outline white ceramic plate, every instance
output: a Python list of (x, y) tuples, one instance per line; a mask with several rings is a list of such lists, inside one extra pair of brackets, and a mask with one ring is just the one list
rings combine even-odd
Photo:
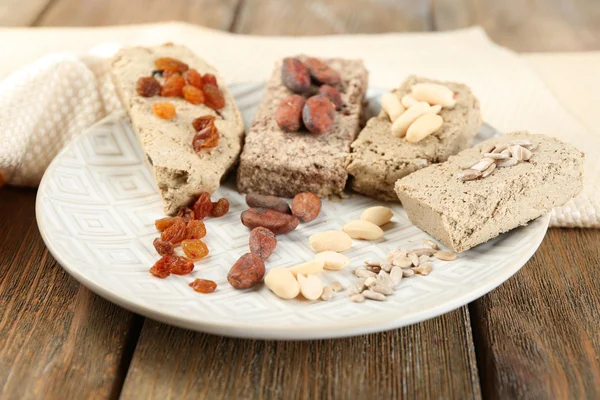
[[(544, 217), (466, 252), (450, 263), (436, 261), (431, 275), (404, 279), (395, 293), (384, 302), (351, 303), (345, 292), (337, 293), (330, 302), (282, 301), (265, 288), (240, 291), (228, 286), (226, 275), (231, 265), (247, 251), (248, 231), (239, 221), (240, 213), (246, 208), (243, 196), (237, 193), (232, 183), (224, 185), (213, 197), (227, 197), (232, 205), (229, 214), (222, 218), (206, 220), (210, 256), (196, 263), (194, 272), (187, 276), (171, 276), (163, 280), (151, 276), (147, 270), (159, 258), (151, 243), (157, 235), (153, 221), (163, 216), (161, 202), (130, 126), (122, 116), (113, 116), (102, 121), (80, 136), (58, 155), (47, 170), (39, 188), (36, 209), (38, 224), (43, 238), (51, 253), (72, 276), (96, 293), (113, 302), (142, 315), (171, 324), (195, 330), (230, 336), (269, 339), (317, 339), (363, 334), (396, 328), (425, 320), (460, 307), (492, 290), (517, 272), (533, 254), (543, 239), (548, 225), (548, 218)], [(358, 218), (364, 208), (381, 203), (358, 195), (340, 202), (324, 201), (322, 213), (317, 219), (278, 239), (278, 247), (267, 263), (267, 268), (295, 265), (314, 256), (308, 245), (308, 236), (319, 231), (341, 228), (345, 222)], [(395, 215), (383, 239), (375, 242), (355, 241), (353, 248), (346, 253), (352, 260), (351, 266), (342, 271), (326, 271), (321, 278), (328, 283), (337, 280), (346, 286), (354, 281), (351, 270), (367, 259), (382, 258), (394, 247), (419, 247), (421, 239), (430, 237), (409, 222), (401, 206), (385, 204), (392, 207)], [(262, 96), (263, 85), (237, 85), (232, 88), (248, 126)], [(218, 285), (217, 292), (208, 295), (196, 293), (187, 285), (197, 277), (215, 280)], [(485, 137), (494, 136), (494, 130), (487, 125), (479, 135)], [(382, 91), (370, 91), (370, 97), (378, 96)]]

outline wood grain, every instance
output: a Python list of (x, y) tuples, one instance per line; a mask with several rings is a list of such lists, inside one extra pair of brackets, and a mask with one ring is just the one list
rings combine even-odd
[(499, 44), (517, 51), (579, 51), (600, 49), (600, 1), (594, 0), (432, 0), (433, 22), (436, 30), (456, 29), (474, 25), (481, 25), (492, 39)]
[(233, 32), (261, 35), (315, 35), (349, 33), (369, 33), (415, 31), (424, 31), (430, 29), (430, 11), (428, 1), (400, 0), (393, 1), (383, 0), (372, 1), (366, 0), (355, 0), (351, 2), (344, 0), (332, 0), (328, 1), (312, 0), (244, 0), (241, 5), (238, 18), (233, 27)]
[(0, 26), (28, 26), (33, 24), (46, 9), (53, 0), (0, 0)]
[(463, 308), (424, 323), (398, 330), (346, 339), (297, 342), (256, 341), (226, 338), (192, 332), (146, 320), (123, 388), (122, 399), (242, 398), (247, 399), (272, 398), (298, 399), (369, 398), (378, 399), (406, 398), (424, 399), (428, 398), (463, 399), (480, 398), (479, 382), (474, 358), (467, 309)]
[(489, 394), (491, 398), (506, 399), (523, 399), (600, 398), (600, 248), (600, 230), (550, 229), (541, 247), (528, 264), (516, 275), (497, 289), (474, 303), (471, 308), (483, 392)]
[(176, 20), (198, 24), (217, 29), (228, 30), (233, 20), (239, 0), (129, 0), (125, 1), (117, 0), (55, 0), (52, 5), (36, 24), (40, 26), (95, 26), (157, 22)]
[(110, 398), (118, 395), (139, 329), (139, 321), (130, 313), (96, 296), (68, 276), (56, 262), (45, 247), (38, 231), (34, 215), (35, 191), (28, 189), (2, 188), (0, 192), (0, 226), (2, 230), (0, 237), (0, 354), (0, 399), (31, 399)]

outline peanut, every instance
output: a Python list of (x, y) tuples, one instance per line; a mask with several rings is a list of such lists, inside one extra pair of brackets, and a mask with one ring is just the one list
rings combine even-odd
[(380, 227), (373, 223), (368, 221), (360, 220), (351, 221), (344, 225), (343, 230), (345, 232), (353, 239), (370, 240), (376, 240), (382, 237), (384, 233)]
[(342, 99), (340, 93), (337, 89), (332, 86), (328, 85), (323, 85), (318, 89), (318, 94), (323, 96), (329, 99), (334, 105), (336, 110), (340, 110), (343, 104)]
[(291, 208), (292, 214), (303, 222), (309, 222), (315, 219), (319, 215), (321, 208), (321, 199), (314, 194), (310, 192), (298, 193), (293, 199)]
[(302, 125), (302, 112), (305, 102), (304, 98), (299, 95), (290, 95), (281, 101), (276, 111), (275, 116), (276, 123), (282, 130), (290, 132), (298, 131)]
[(370, 222), (378, 226), (381, 226), (389, 222), (393, 216), (391, 209), (381, 206), (371, 207), (364, 210), (362, 214), (360, 219), (366, 221)]
[(425, 102), (420, 102), (408, 108), (402, 115), (400, 115), (392, 125), (392, 133), (394, 136), (401, 137), (405, 136), (410, 125), (418, 118), (427, 112), (430, 108), (429, 104)]
[(310, 76), (319, 83), (334, 86), (340, 84), (340, 77), (337, 72), (322, 61), (316, 58), (308, 58), (304, 63), (308, 69)]
[(396, 95), (392, 93), (385, 93), (381, 98), (381, 104), (382, 108), (386, 113), (390, 119), (391, 122), (394, 122), (405, 110), (405, 109)]
[(411, 124), (407, 131), (406, 138), (408, 142), (414, 143), (418, 142), (431, 134), (439, 129), (443, 124), (443, 119), (439, 115), (427, 113), (421, 116)]
[(342, 254), (332, 251), (325, 251), (319, 253), (315, 255), (315, 259), (324, 261), (324, 268), (328, 270), (340, 270), (346, 267), (349, 263), (349, 258)]
[(306, 275), (308, 274), (312, 274), (314, 275), (320, 273), (323, 269), (325, 264), (323, 260), (319, 259), (315, 259), (295, 266), (288, 269), (292, 274), (292, 275), (296, 277), (300, 274)]
[(443, 85), (431, 83), (420, 83), (412, 86), (411, 91), (412, 96), (417, 100), (426, 102), (432, 105), (440, 105), (445, 108), (451, 108), (455, 106), (456, 102), (456, 95), (447, 87)]
[(282, 81), (285, 86), (296, 93), (302, 93), (308, 91), (310, 88), (310, 77), (308, 68), (299, 60), (295, 58), (288, 58), (283, 59), (281, 74), (282, 76)]
[(286, 201), (282, 198), (274, 196), (269, 196), (252, 193), (246, 194), (246, 201), (247, 205), (253, 208), (265, 208), (273, 210), (282, 213), (287, 214), (291, 214), (291, 210), (289, 206)]
[(241, 220), (244, 225), (251, 229), (253, 229), (260, 226), (268, 229), (275, 234), (284, 234), (292, 231), (297, 227), (299, 220), (294, 216), (277, 212), (269, 209), (259, 208), (252, 208), (241, 213)]
[(325, 251), (343, 252), (351, 248), (352, 244), (352, 239), (345, 232), (333, 230), (321, 232), (311, 235), (309, 238), (309, 243), (312, 250), (318, 253)]
[(309, 131), (314, 134), (325, 134), (330, 129), (334, 122), (335, 116), (335, 109), (333, 103), (328, 98), (321, 95), (316, 95), (311, 97), (305, 102), (302, 113), (302, 117), (304, 124)]
[(265, 273), (265, 268), (263, 260), (259, 256), (250, 253), (246, 253), (233, 265), (228, 274), (227, 277), (228, 282), (236, 289), (245, 289), (253, 286), (262, 281)]
[(265, 278), (265, 284), (274, 294), (283, 299), (293, 299), (300, 293), (300, 286), (298, 282), (291, 272), (285, 268), (275, 267), (268, 272)]

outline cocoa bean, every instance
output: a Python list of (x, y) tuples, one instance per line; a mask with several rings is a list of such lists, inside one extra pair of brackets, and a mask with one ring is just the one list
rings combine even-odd
[(295, 93), (302, 93), (309, 90), (311, 81), (308, 69), (299, 59), (287, 57), (283, 61), (281, 73), (283, 84)]
[(228, 281), (235, 289), (245, 289), (253, 286), (262, 281), (265, 273), (265, 268), (264, 261), (257, 255), (250, 253), (246, 253), (240, 257), (232, 267), (227, 276)]
[(297, 131), (301, 128), (302, 122), (302, 111), (305, 101), (303, 97), (299, 95), (290, 95), (281, 101), (275, 113), (275, 118), (278, 125), (283, 130), (291, 132)]
[(304, 222), (309, 222), (313, 220), (318, 216), (321, 209), (321, 202), (319, 197), (314, 194), (310, 192), (306, 192), (297, 194), (293, 199), (292, 204), (292, 214)]
[(246, 194), (246, 201), (247, 205), (253, 208), (265, 208), (273, 210), (282, 213), (287, 214), (291, 214), (290, 208), (287, 202), (282, 198), (274, 196), (270, 196), (257, 194), (253, 193)]
[(309, 98), (305, 103), (302, 114), (304, 124), (309, 131), (314, 134), (325, 134), (330, 129), (334, 122), (335, 116), (335, 109), (333, 103), (327, 98), (321, 95), (317, 95)]
[(247, 227), (251, 229), (258, 227), (265, 227), (277, 235), (287, 233), (293, 231), (299, 223), (298, 218), (292, 215), (280, 213), (269, 209), (259, 208), (252, 208), (241, 213), (241, 222)]
[(327, 84), (333, 86), (340, 84), (340, 77), (337, 71), (336, 71), (320, 60), (315, 58), (309, 58), (303, 63), (308, 69), (310, 76), (319, 83), (323, 84)]
[(252, 230), (250, 234), (249, 241), (249, 246), (251, 253), (258, 255), (262, 259), (266, 261), (268, 259), (275, 249), (277, 244), (277, 240), (273, 232), (266, 228), (262, 227), (257, 227)]
[(318, 94), (327, 97), (334, 105), (336, 110), (340, 110), (343, 104), (342, 99), (340, 93), (337, 89), (332, 86), (328, 85), (323, 85), (318, 89)]

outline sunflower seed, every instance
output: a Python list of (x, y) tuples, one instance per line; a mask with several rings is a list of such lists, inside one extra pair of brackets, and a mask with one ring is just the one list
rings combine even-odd
[(512, 157), (512, 154), (510, 150), (508, 149), (506, 149), (502, 151), (501, 154), (503, 154), (507, 157), (509, 158)]
[(388, 274), (382, 271), (378, 275), (377, 279), (377, 283), (388, 287), (393, 287), (394, 285), (393, 281), (391, 279)]
[(350, 296), (355, 295), (360, 293), (360, 290), (358, 285), (350, 285), (349, 287), (348, 285), (347, 291), (349, 295)]
[(438, 244), (430, 240), (426, 239), (422, 240), (422, 242), (423, 248), (429, 248), (437, 250), (439, 249)]
[(333, 291), (331, 287), (329, 286), (325, 286), (324, 285), (322, 294), (321, 296), (321, 300), (325, 301), (329, 301), (333, 296)]
[(518, 145), (515, 145), (510, 147), (511, 152), (514, 158), (518, 160), (519, 161), (526, 161), (530, 159), (532, 155), (532, 152), (526, 148)]
[(490, 175), (496, 168), (496, 164), (494, 163), (492, 163), (487, 169), (483, 171), (481, 177), (484, 178)]
[(410, 266), (412, 263), (411, 259), (407, 257), (395, 257), (392, 262), (393, 266), (400, 266), (401, 268), (405, 268)]
[(519, 162), (514, 158), (508, 158), (510, 159), (503, 160), (496, 163), (496, 166), (499, 167), (510, 167), (515, 165)]
[(412, 250), (412, 252), (419, 256), (424, 255), (430, 256), (434, 254), (437, 250), (428, 248), (420, 248)]
[(447, 261), (452, 261), (456, 259), (457, 257), (455, 253), (448, 251), (439, 251), (434, 254), (434, 257), (440, 260)]
[(432, 265), (429, 263), (425, 263), (418, 267), (415, 272), (418, 274), (425, 276), (429, 274), (430, 273), (432, 269)]
[(366, 270), (371, 271), (375, 273), (378, 273), (381, 269), (381, 267), (379, 266), (370, 266), (368, 265), (364, 267)]
[(380, 301), (384, 301), (386, 300), (386, 296), (380, 293), (369, 290), (365, 290), (362, 294), (363, 297), (368, 299)]
[(480, 177), (481, 176), (481, 172), (473, 169), (466, 169), (457, 175), (458, 179), (464, 181), (468, 181), (476, 179)]
[(501, 145), (497, 145), (491, 153), (500, 153), (507, 149), (508, 147), (508, 145), (506, 144), (499, 144)]
[(403, 277), (410, 277), (414, 275), (416, 273), (411, 269), (403, 269), (402, 272)]
[(352, 295), (351, 294), (350, 299), (353, 303), (354, 302), (358, 303), (363, 302), (365, 301), (365, 297), (361, 294), (360, 293)]
[(409, 252), (409, 258), (414, 266), (418, 266), (419, 264), (419, 256), (416, 254), (411, 252), (410, 254)]
[(375, 284), (374, 286), (370, 287), (369, 291), (380, 293), (387, 296), (394, 294), (394, 290), (387, 286), (386, 286), (379, 284)]
[[(391, 262), (385, 261), (387, 262), (382, 263), (381, 270), (388, 272), (392, 269), (393, 265)], [(377, 271), (378, 273), (381, 271)]]
[(361, 279), (357, 279), (356, 285), (357, 285), (359, 292), (361, 292), (367, 289), (366, 283), (365, 285), (366, 279), (364, 278), (359, 278)]
[(484, 157), (496, 160), (503, 160), (509, 158), (509, 156), (503, 153), (484, 153)]
[(419, 256), (419, 259), (420, 263), (428, 262), (430, 260), (430, 256), (426, 254)]
[(377, 260), (369, 260), (364, 262), (365, 266), (376, 267), (382, 266), (381, 265), (381, 261)]
[(355, 276), (359, 277), (360, 278), (364, 278), (373, 277), (377, 275), (374, 272), (366, 270), (367, 269), (355, 269), (354, 272)]
[(494, 159), (490, 158), (484, 158), (472, 166), (471, 167), (472, 170), (476, 170), (477, 171), (482, 172), (487, 169), (490, 165), (494, 163)]
[(398, 267), (394, 267), (390, 273), (390, 278), (394, 284), (394, 286), (397, 286), (400, 282), (403, 276), (403, 271), (402, 269)]
[(364, 284), (366, 287), (370, 287), (374, 285), (377, 281), (378, 280), (374, 277), (370, 277), (365, 280)]
[(331, 285), (331, 289), (335, 292), (340, 292), (345, 289), (344, 288), (343, 286), (340, 282), (334, 281)]
[(509, 142), (508, 146), (509, 145), (517, 145), (525, 147), (529, 147), (533, 146), (532, 142), (531, 142), (527, 140), (516, 140)]

